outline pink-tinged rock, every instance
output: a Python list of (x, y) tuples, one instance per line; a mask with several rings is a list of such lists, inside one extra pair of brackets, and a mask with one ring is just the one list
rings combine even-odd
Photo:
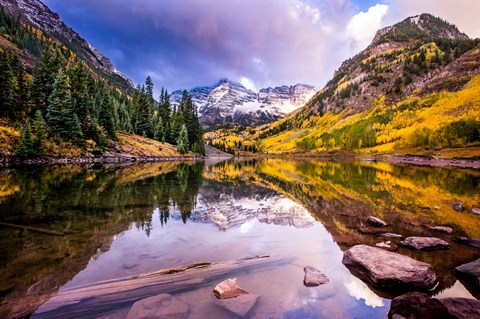
[(251, 310), (255, 305), (259, 298), (260, 297), (249, 293), (247, 293), (233, 298), (223, 299), (219, 299), (215, 298), (215, 303), (225, 309), (243, 318), (247, 317)]
[(431, 289), (435, 284), (437, 279), (432, 266), (428, 264), (397, 253), (389, 252), (379, 248), (376, 248), (365, 245), (357, 245), (344, 252), (343, 263), (354, 275), (376, 287), (383, 288), (408, 289)]
[(456, 273), (461, 275), (470, 281), (473, 285), (475, 287), (480, 290), (480, 258), (476, 260), (469, 263), (464, 264), (455, 268)]
[(378, 218), (373, 216), (370, 216), (367, 218), (367, 222), (371, 225), (375, 227), (384, 227), (388, 224), (382, 220)]
[(405, 240), (400, 242), (401, 245), (404, 246), (417, 250), (431, 250), (444, 249), (448, 249), (449, 245), (448, 242), (445, 241), (441, 239), (434, 237), (407, 237), (409, 238), (405, 238)]
[(236, 283), (237, 278), (232, 278), (234, 279), (228, 279), (216, 285), (213, 291), (213, 292), (218, 299), (223, 299), (234, 298), (241, 295), (248, 294), (248, 292), (239, 287)]
[(329, 281), (328, 277), (327, 277), (321, 272), (317, 269), (313, 267), (309, 266), (308, 266), (304, 268), (305, 275), (304, 280), (304, 285), (307, 287), (314, 287), (325, 284)]
[(172, 295), (166, 294), (162, 294), (151, 297), (140, 300), (134, 303), (127, 315), (125, 319), (148, 319), (152, 318), (161, 319), (184, 319), (188, 317), (189, 313), (189, 306), (173, 297)]

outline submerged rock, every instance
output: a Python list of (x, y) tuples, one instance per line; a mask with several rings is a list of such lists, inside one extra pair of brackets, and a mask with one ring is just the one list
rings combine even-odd
[(313, 267), (308, 266), (304, 268), (305, 275), (304, 280), (304, 285), (308, 287), (314, 287), (325, 284), (329, 281), (328, 277), (327, 277), (321, 272), (317, 269)]
[(447, 308), (449, 313), (453, 317), (451, 318), (463, 319), (480, 318), (480, 302), (479, 300), (463, 298), (447, 298), (438, 300)]
[(464, 204), (460, 202), (456, 202), (458, 203), (453, 203), (451, 206), (451, 208), (458, 212), (463, 212), (466, 208)]
[(390, 310), (387, 317), (391, 319), (397, 318), (420, 319), (427, 319), (450, 318), (450, 316), (447, 307), (445, 306), (437, 299), (432, 298), (425, 293), (419, 292), (411, 292), (392, 299)]
[(247, 293), (233, 298), (223, 299), (216, 299), (214, 302), (218, 305), (227, 310), (243, 318), (247, 316), (250, 311), (255, 305), (259, 297), (255, 295)]
[(353, 274), (361, 279), (369, 282), (376, 287), (385, 288), (408, 289), (430, 289), (436, 284), (436, 276), (431, 265), (397, 253), (389, 252), (379, 248), (370, 247), (365, 245), (357, 245), (344, 252), (343, 260), (342, 261)]
[(478, 289), (480, 289), (480, 258), (472, 262), (464, 264), (455, 268), (455, 272), (460, 275), (467, 279)]
[(465, 237), (455, 237), (455, 241), (461, 244), (467, 245), (473, 247), (480, 248), (480, 240), (476, 239), (469, 238)]
[(140, 300), (134, 303), (130, 310), (125, 318), (128, 319), (147, 319), (151, 318), (162, 319), (183, 319), (188, 317), (189, 313), (189, 306), (173, 297), (172, 295), (166, 294), (161, 294), (156, 296), (151, 297)]
[(259, 298), (260, 297), (249, 293), (241, 288), (236, 284), (236, 278), (232, 279), (228, 279), (220, 283), (214, 288), (213, 292), (216, 297), (215, 299), (215, 303), (225, 309), (243, 318), (247, 315), (254, 306)]
[(430, 250), (443, 249), (447, 249), (449, 246), (448, 242), (445, 241), (441, 239), (434, 237), (409, 237), (399, 243), (403, 246), (404, 246), (417, 250)]
[(373, 216), (370, 216), (367, 218), (367, 222), (371, 225), (375, 227), (384, 227), (388, 224), (382, 220), (378, 218)]
[(446, 233), (450, 234), (454, 231), (453, 230), (451, 227), (445, 226), (436, 226), (432, 227), (428, 227), (431, 229), (437, 231)]

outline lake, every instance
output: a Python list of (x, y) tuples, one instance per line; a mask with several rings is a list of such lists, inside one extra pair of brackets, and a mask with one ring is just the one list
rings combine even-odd
[[(213, 302), (212, 288), (226, 278), (236, 278), (240, 287), (260, 297), (248, 318), (385, 318), (392, 298), (401, 292), (377, 290), (352, 275), (342, 263), (343, 251), (356, 244), (387, 245), (386, 249), (431, 263), (440, 282), (430, 294), (439, 297), (480, 298), (479, 292), (457, 280), (453, 272), (455, 266), (480, 258), (480, 249), (455, 243), (454, 237), (480, 238), (480, 216), (471, 211), (480, 205), (480, 170), (401, 166), (383, 163), (280, 159), (254, 159), (209, 163), (151, 163), (126, 166), (57, 166), (0, 170), (0, 264), (0, 317), (11, 318), (32, 314), (32, 318), (76, 317), (81, 318), (124, 318), (130, 310), (131, 301), (108, 306), (91, 303), (87, 312), (76, 311), (75, 305), (55, 306), (54, 297), (79, 286), (201, 262), (223, 262), (261, 255), (278, 256), (277, 262), (264, 267), (239, 269), (199, 284), (178, 289), (173, 293), (176, 300), (189, 306), (188, 318), (238, 318)], [(386, 232), (410, 236), (434, 236), (450, 242), (449, 250), (419, 252), (398, 246), (400, 239), (383, 236), (383, 232), (373, 232), (366, 222), (367, 216), (375, 216), (387, 222)], [(320, 287), (306, 287), (303, 283), (305, 266), (314, 266), (331, 280)], [(449, 226), (454, 230), (451, 234), (431, 230), (432, 226)], [(463, 202), (467, 209), (460, 214), (450, 207), (455, 202)], [(64, 233), (59, 236), (36, 231), (38, 229)], [(9, 224), (29, 226), (37, 229), (16, 228)]]

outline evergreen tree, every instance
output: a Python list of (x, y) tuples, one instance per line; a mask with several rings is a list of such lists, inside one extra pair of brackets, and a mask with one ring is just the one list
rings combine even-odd
[(164, 125), (164, 137), (165, 141), (170, 142), (171, 142), (170, 133), (170, 127), (171, 115), (172, 111), (171, 109), (170, 98), (167, 91), (162, 87), (160, 98), (159, 107), (158, 113), (160, 118), (161, 118)]
[(174, 112), (173, 117), (170, 133), (170, 143), (175, 144), (177, 144), (177, 142), (182, 126), (185, 124), (183, 112), (179, 106), (179, 109)]
[(165, 142), (165, 133), (164, 128), (163, 121), (161, 117), (158, 117), (158, 119), (155, 128), (154, 139), (159, 140), (157, 141)]
[(116, 129), (115, 123), (116, 121), (115, 115), (114, 102), (111, 96), (107, 90), (104, 87), (101, 91), (101, 98), (99, 114), (98, 120), (100, 125), (104, 128), (110, 138), (116, 139), (115, 131)]
[(69, 126), (70, 126), (69, 137), (70, 139), (76, 146), (83, 147), (85, 144), (84, 136), (83, 135), (80, 121), (76, 113), (73, 113), (72, 119)]
[(46, 151), (45, 148), (45, 144), (47, 140), (48, 136), (48, 127), (46, 123), (43, 118), (41, 110), (37, 110), (35, 114), (35, 117), (33, 123), (34, 144), (34, 148), (39, 156), (45, 155)]
[(47, 111), (47, 122), (51, 130), (52, 134), (59, 136), (61, 134), (66, 132), (68, 135), (68, 129), (66, 121), (70, 120), (68, 117), (72, 115), (70, 111), (71, 105), (71, 99), (69, 93), (69, 89), (66, 75), (62, 68), (60, 68), (55, 79), (52, 93), (48, 99), (49, 103)]
[(21, 137), (20, 144), (16, 151), (16, 155), (21, 158), (27, 158), (31, 157), (35, 155), (34, 144), (32, 137), (31, 128), (30, 124), (28, 121), (22, 131)]
[(188, 140), (188, 132), (187, 128), (185, 124), (184, 123), (181, 127), (178, 138), (177, 139), (177, 147), (180, 153), (183, 154), (187, 153), (189, 149)]
[(18, 105), (18, 83), (14, 71), (12, 67), (12, 55), (8, 53), (0, 53), (0, 116), (15, 118)]

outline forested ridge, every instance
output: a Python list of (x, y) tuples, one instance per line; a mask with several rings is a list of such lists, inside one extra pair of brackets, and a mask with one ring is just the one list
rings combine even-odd
[(203, 155), (202, 133), (197, 112), (186, 90), (178, 108), (171, 109), (168, 92), (162, 89), (158, 104), (154, 98), (153, 82), (150, 77), (130, 95), (94, 71), (90, 66), (64, 45), (28, 24), (22, 24), (19, 20), (0, 8), (0, 80), (0, 145), (2, 149), (0, 155), (24, 158), (52, 155), (84, 154), (91, 153), (99, 155), (109, 147), (109, 143), (117, 141), (117, 132), (132, 133), (177, 146), (180, 154), (192, 151)]

